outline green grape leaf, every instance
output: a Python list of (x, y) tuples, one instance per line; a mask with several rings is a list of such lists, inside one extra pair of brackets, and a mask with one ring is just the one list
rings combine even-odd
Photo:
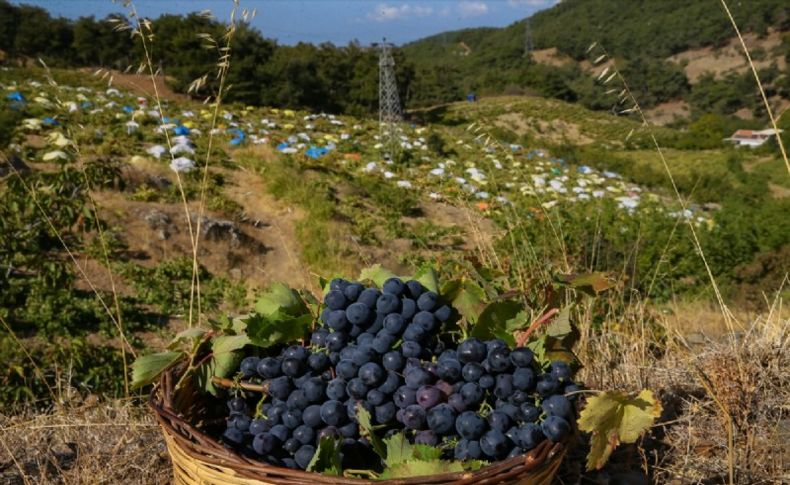
[(246, 320), (246, 331), (251, 344), (264, 348), (279, 344), (291, 342), (303, 338), (313, 322), (313, 317), (309, 314), (293, 317), (277, 311), (276, 313), (268, 316), (257, 314), (250, 315)]
[(463, 465), (466, 470), (475, 471), (480, 469), (486, 466), (490, 463), (482, 460), (470, 460), (463, 462)]
[(441, 294), (450, 301), (453, 307), (471, 324), (475, 324), (486, 306), (485, 302), (486, 298), (484, 290), (478, 285), (471, 281), (464, 281), (454, 280), (446, 283), (442, 288)]
[(412, 451), (414, 458), (422, 460), (436, 460), (440, 459), (442, 453), (442, 449), (437, 447), (425, 445), (415, 444)]
[(439, 293), (439, 282), (438, 275), (434, 268), (430, 265), (424, 265), (414, 274), (413, 279), (421, 283), (427, 289), (436, 293)]
[(375, 264), (375, 265), (362, 269), (360, 273), (359, 280), (364, 281), (368, 280), (371, 281), (381, 288), (386, 280), (397, 276), (389, 270), (383, 267), (379, 264)]
[(464, 467), (460, 462), (436, 460), (423, 460), (413, 459), (397, 464), (396, 466), (386, 468), (379, 477), (379, 479), (391, 479), (433, 475), (464, 471)]
[(547, 327), (546, 332), (550, 337), (562, 339), (569, 335), (574, 331), (570, 319), (570, 306), (567, 307), (563, 308)]
[(384, 440), (384, 444), (386, 447), (386, 453), (385, 462), (386, 466), (391, 467), (413, 458), (414, 454), (413, 445), (409, 443), (404, 433), (403, 432), (399, 432)]
[(180, 332), (176, 335), (168, 346), (168, 350), (177, 350), (180, 344), (187, 342), (191, 342), (191, 346), (197, 345), (207, 332), (205, 329), (199, 328), (189, 328)]
[(651, 390), (643, 390), (635, 398), (619, 391), (609, 391), (603, 392), (589, 399), (580, 414), (578, 425), (580, 430), (591, 433), (591, 447), (587, 461), (587, 470), (601, 469), (615, 448), (621, 443), (633, 443), (651, 427), (662, 413), (662, 406), (654, 397)]
[(131, 364), (132, 372), (132, 388), (138, 388), (153, 383), (160, 375), (187, 355), (183, 352), (169, 351), (145, 355), (138, 358)]
[(283, 313), (290, 316), (300, 316), (308, 311), (307, 307), (297, 291), (281, 283), (273, 283), (268, 288), (257, 300), (255, 305), (255, 309), (257, 313), (267, 316), (271, 316), (277, 313)]
[(215, 338), (213, 349), (212, 358), (195, 370), (195, 379), (198, 387), (204, 391), (216, 396), (221, 395), (221, 389), (216, 387), (212, 379), (214, 376), (219, 377), (227, 377), (233, 374), (238, 368), (243, 356), (238, 350), (244, 345), (245, 336), (224, 336)]
[(230, 352), (241, 349), (246, 345), (251, 343), (249, 337), (245, 335), (224, 335), (215, 337), (212, 341), (212, 352), (216, 355), (221, 353)]
[(514, 300), (500, 300), (489, 304), (482, 310), (476, 323), (472, 329), (471, 335), (482, 340), (486, 340), (494, 338), (501, 338), (511, 346), (515, 345), (515, 338), (510, 327), (524, 308), (522, 304)]
[(368, 439), (376, 453), (380, 456), (382, 460), (386, 462), (387, 458), (387, 450), (380, 437), (375, 434), (373, 424), (372, 426), (370, 413), (361, 405), (357, 405), (356, 410), (360, 433), (361, 436)]
[(342, 472), (342, 468), (340, 452), (340, 441), (329, 437), (322, 437), (320, 441), (317, 449), (307, 468), (307, 471), (317, 472), (329, 475), (339, 476)]

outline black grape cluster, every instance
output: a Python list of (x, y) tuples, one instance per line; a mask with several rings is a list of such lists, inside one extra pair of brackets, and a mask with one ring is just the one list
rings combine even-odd
[(306, 469), (321, 437), (339, 438), (345, 467), (368, 468), (377, 460), (368, 441), (361, 437), (356, 411), (363, 406), (371, 415), (372, 423), (393, 433), (407, 428), (416, 443), (435, 446), (455, 443), (454, 458), (495, 460), (523, 453), (547, 438), (560, 442), (570, 431), (574, 414), (571, 402), (563, 394), (578, 389), (570, 380), (570, 370), (564, 362), (554, 362), (546, 373), (539, 373), (534, 365), (532, 352), (523, 347), (511, 351), (500, 339), (486, 342), (468, 338), (455, 347), (442, 331), (443, 324), (454, 318), (454, 311), (435, 293), (427, 290), (418, 282), (390, 278), (380, 290), (340, 279), (331, 281), (319, 327), (311, 334), (309, 347), (291, 345), (276, 356), (244, 358), (239, 369), (243, 381), (263, 383), (269, 397), (251, 418), (255, 403), (237, 396), (228, 401), (229, 415), (222, 439), (229, 445), (277, 466)]

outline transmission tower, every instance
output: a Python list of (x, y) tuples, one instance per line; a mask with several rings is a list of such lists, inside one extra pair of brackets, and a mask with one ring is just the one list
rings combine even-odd
[(395, 63), (391, 52), (393, 45), (385, 40), (377, 45), (379, 49), (379, 115), (381, 142), (385, 152), (392, 158), (400, 145), (397, 123), (401, 120), (401, 110), (395, 73)]
[(532, 32), (529, 17), (525, 19), (524, 49), (523, 54), (524, 58), (528, 57), (532, 51), (533, 47)]

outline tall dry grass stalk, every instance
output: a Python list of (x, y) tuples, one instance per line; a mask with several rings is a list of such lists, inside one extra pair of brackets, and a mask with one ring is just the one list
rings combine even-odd
[[(163, 125), (165, 116), (161, 98), (156, 80), (158, 70), (154, 68), (150, 43), (154, 41), (154, 34), (151, 22), (147, 19), (141, 19), (138, 14), (135, 3), (130, 1), (125, 4), (129, 10), (128, 16), (131, 21), (125, 22), (118, 18), (110, 19), (111, 22), (117, 22), (116, 31), (121, 32), (130, 32), (131, 36), (139, 38), (144, 52), (144, 59), (137, 71), (138, 75), (146, 72), (150, 79), (158, 112)], [(175, 170), (176, 182), (184, 209), (190, 240), (193, 250), (196, 248), (196, 235), (192, 225), (188, 203), (179, 171)], [(172, 163), (175, 159), (173, 152), (173, 147), (169, 131), (165, 129), (164, 133), (169, 155)], [(190, 328), (193, 322), (193, 308), (190, 300), (188, 320)]]
[[(215, 39), (208, 35), (203, 35), (202, 38), (208, 42), (210, 47), (217, 50), (218, 58), (216, 77), (219, 83), (217, 92), (214, 97), (212, 117), (210, 127), (208, 145), (203, 170), (195, 240), (193, 248), (192, 284), (190, 290), (190, 313), (191, 315), (195, 292), (197, 296), (198, 325), (200, 325), (202, 312), (201, 307), (198, 253), (201, 225), (205, 210), (209, 168), (211, 161), (215, 129), (226, 88), (226, 79), (230, 68), (232, 41), (238, 27), (237, 20), (237, 15), (239, 7), (239, 0), (233, 0), (233, 8), (230, 14), (230, 20), (224, 36), (225, 40), (224, 46), (220, 46)], [(241, 22), (251, 21), (255, 15), (255, 11), (249, 11), (245, 8), (241, 12)], [(193, 82), (193, 86), (197, 87), (201, 80)]]

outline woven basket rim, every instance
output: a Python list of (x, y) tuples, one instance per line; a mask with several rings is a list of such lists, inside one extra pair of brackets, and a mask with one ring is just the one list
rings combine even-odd
[(385, 485), (426, 485), (430, 484), (485, 485), (516, 479), (554, 467), (555, 471), (566, 452), (566, 445), (545, 440), (526, 454), (493, 463), (478, 470), (387, 480), (374, 480), (333, 476), (275, 466), (237, 453), (190, 423), (182, 414), (173, 409), (174, 386), (179, 369), (169, 369), (151, 391), (148, 402), (156, 417), (164, 434), (186, 455), (193, 460), (219, 467), (232, 469), (239, 476), (253, 480), (272, 480), (279, 484), (348, 485), (376, 484)]

